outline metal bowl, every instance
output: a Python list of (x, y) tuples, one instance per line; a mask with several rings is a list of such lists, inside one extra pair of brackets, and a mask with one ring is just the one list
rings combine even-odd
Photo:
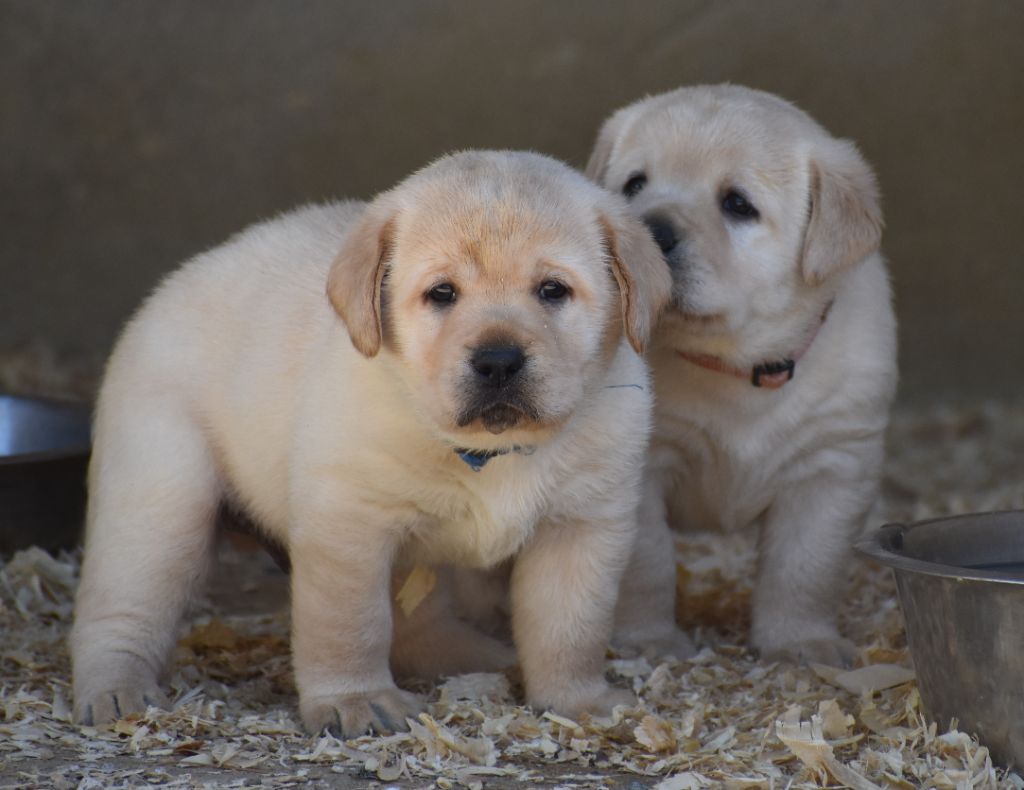
[(906, 623), (907, 635), (922, 701), (929, 716), (944, 728), (955, 718), (960, 730), (975, 734), (990, 750), (996, 763), (1024, 765), (1024, 510), (958, 516), (903, 525), (889, 524), (857, 544), (858, 551), (893, 569)]
[(6, 553), (32, 545), (52, 550), (73, 546), (80, 535), (85, 505), (85, 482), (90, 446), (90, 410), (85, 404), (43, 399), (0, 395), (0, 552)]

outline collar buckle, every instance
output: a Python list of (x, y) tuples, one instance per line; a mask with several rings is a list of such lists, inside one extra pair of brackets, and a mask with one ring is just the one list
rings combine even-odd
[(763, 387), (773, 389), (778, 388), (787, 382), (793, 379), (795, 372), (795, 359), (786, 359), (781, 361), (761, 363), (753, 368), (751, 382), (754, 387)]

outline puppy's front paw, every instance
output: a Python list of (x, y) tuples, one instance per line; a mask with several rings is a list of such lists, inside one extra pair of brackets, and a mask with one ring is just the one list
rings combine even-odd
[(856, 646), (849, 640), (837, 636), (833, 638), (817, 638), (783, 644), (764, 645), (759, 648), (762, 661), (769, 662), (783, 661), (804, 664), (818, 663), (834, 667), (848, 668), (852, 666), (857, 652)]
[(146, 685), (134, 685), (123, 683), (119, 685), (94, 692), (84, 692), (76, 696), (73, 716), (76, 723), (88, 726), (106, 726), (130, 714), (145, 712), (151, 706), (166, 709), (170, 708), (169, 701), (159, 687), (154, 684)]
[(425, 703), (419, 696), (394, 687), (369, 692), (329, 697), (317, 697), (302, 700), (300, 705), (303, 722), (308, 732), (315, 734), (325, 730), (340, 738), (351, 738), (361, 736), (372, 730), (379, 735), (408, 730), (407, 718), (413, 716), (425, 709)]

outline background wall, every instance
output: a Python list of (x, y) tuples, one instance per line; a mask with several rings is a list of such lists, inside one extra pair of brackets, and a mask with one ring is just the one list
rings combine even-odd
[(380, 2), (143, 0), (0, 0), (0, 352), (43, 340), (65, 355), (102, 355), (121, 324), (162, 272), (245, 225), (302, 202), (334, 196), (370, 196), (444, 151), (467, 147), (534, 148), (583, 166), (599, 122), (609, 111), (642, 95), (690, 83), (733, 81), (780, 93), (808, 110), (835, 133), (856, 139), (881, 176), (888, 224), (884, 247), (892, 262), (901, 324), (904, 399), (1006, 395), (1024, 391), (1024, 264), (1019, 192), (1024, 176), (1024, 3), (1017, 0), (789, 0), (693, 1), (425, 0)]

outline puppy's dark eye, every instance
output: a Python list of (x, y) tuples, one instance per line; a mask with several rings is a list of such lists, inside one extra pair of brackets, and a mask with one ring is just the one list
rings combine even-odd
[(440, 305), (447, 305), (455, 302), (456, 296), (455, 286), (450, 283), (442, 283), (430, 289), (426, 294), (426, 298), (430, 301)]
[(722, 209), (725, 213), (735, 218), (745, 220), (756, 220), (759, 216), (759, 212), (751, 202), (741, 193), (735, 190), (730, 190), (724, 196), (721, 203)]
[(549, 302), (558, 302), (566, 298), (569, 293), (568, 287), (558, 281), (550, 280), (542, 283), (538, 290), (538, 294), (541, 300)]
[(645, 174), (641, 172), (632, 175), (626, 182), (622, 188), (622, 194), (629, 199), (639, 193), (647, 185), (647, 178)]

